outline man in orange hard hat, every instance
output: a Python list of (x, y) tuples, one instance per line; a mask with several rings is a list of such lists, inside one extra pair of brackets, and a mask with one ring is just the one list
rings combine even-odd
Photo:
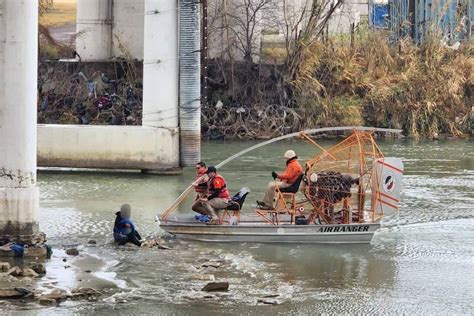
[(275, 188), (284, 188), (288, 187), (294, 183), (303, 172), (303, 169), (298, 160), (298, 158), (294, 150), (287, 150), (284, 155), (284, 157), (286, 160), (286, 168), (284, 172), (278, 174), (273, 170), (272, 175), (276, 181), (269, 182), (265, 195), (262, 201), (257, 201), (257, 203), (261, 209), (273, 209), (273, 202), (275, 195)]

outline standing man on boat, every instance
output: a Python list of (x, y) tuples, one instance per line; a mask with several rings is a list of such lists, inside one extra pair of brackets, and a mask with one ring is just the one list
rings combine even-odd
[(268, 183), (267, 190), (264, 197), (262, 201), (257, 201), (258, 206), (262, 209), (273, 209), (273, 202), (275, 195), (275, 188), (284, 188), (288, 187), (294, 183), (303, 172), (303, 169), (294, 150), (287, 150), (284, 155), (284, 157), (286, 160), (286, 170), (282, 173), (278, 174), (274, 171), (272, 171), (272, 175), (275, 180), (280, 179), (277, 181), (273, 181)]
[(208, 183), (207, 169), (206, 164), (203, 162), (197, 162), (196, 167), (197, 173), (195, 183), (193, 184), (198, 195), (196, 199), (198, 199), (200, 195), (208, 193), (207, 192), (207, 181)]
[(224, 178), (219, 174), (214, 166), (207, 167), (207, 174), (209, 178), (208, 183), (207, 181), (209, 194), (206, 198), (200, 198), (193, 204), (192, 209), (196, 212), (202, 214), (207, 215), (211, 217), (211, 221), (208, 223), (215, 225), (219, 223), (217, 213), (217, 211), (225, 209), (228, 205), (230, 194), (227, 188), (226, 182)]

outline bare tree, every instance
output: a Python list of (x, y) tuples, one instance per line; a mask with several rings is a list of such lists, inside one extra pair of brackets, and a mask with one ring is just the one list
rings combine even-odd
[(226, 25), (229, 31), (233, 33), (235, 41), (235, 48), (241, 52), (245, 61), (251, 62), (253, 58), (258, 52), (259, 43), (258, 42), (260, 38), (259, 36), (262, 28), (265, 24), (261, 17), (262, 11), (266, 9), (272, 1), (270, 0), (242, 0), (233, 2), (232, 11), (228, 10), (226, 13), (228, 17), (228, 25)]
[[(209, 28), (210, 48), (216, 57), (216, 51), (220, 53), (221, 59), (218, 64), (222, 70), (222, 77), (226, 82), (230, 84), (230, 91), (232, 96), (241, 95), (243, 90), (246, 97), (253, 96), (258, 89), (258, 72), (255, 67), (260, 51), (261, 32), (265, 25), (265, 21), (262, 17), (263, 12), (269, 10), (272, 0), (220, 0), (218, 1), (210, 1), (209, 10)], [(239, 76), (239, 83), (235, 81)], [(245, 73), (245, 77), (240, 76)]]
[(283, 28), (287, 53), (286, 64), (286, 79), (290, 81), (294, 79), (300, 64), (303, 60), (303, 54), (305, 50), (312, 42), (320, 40), (324, 34), (329, 22), (335, 11), (343, 5), (346, 0), (305, 0), (300, 6), (295, 8), (294, 0), (283, 0)]

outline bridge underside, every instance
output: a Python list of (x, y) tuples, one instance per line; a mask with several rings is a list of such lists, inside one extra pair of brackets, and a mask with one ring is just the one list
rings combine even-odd
[(164, 172), (179, 170), (179, 133), (178, 128), (161, 128), (142, 126), (95, 126), (73, 125), (38, 125), (38, 166), (43, 167), (86, 168), (117, 169), (136, 169), (145, 171)]

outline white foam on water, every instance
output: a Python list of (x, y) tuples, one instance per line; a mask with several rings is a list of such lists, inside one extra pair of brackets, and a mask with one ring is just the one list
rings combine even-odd
[(95, 277), (111, 282), (115, 284), (120, 288), (123, 289), (127, 288), (127, 284), (126, 281), (123, 280), (118, 278), (116, 272), (111, 272), (99, 271), (101, 272), (96, 272), (92, 273)]

